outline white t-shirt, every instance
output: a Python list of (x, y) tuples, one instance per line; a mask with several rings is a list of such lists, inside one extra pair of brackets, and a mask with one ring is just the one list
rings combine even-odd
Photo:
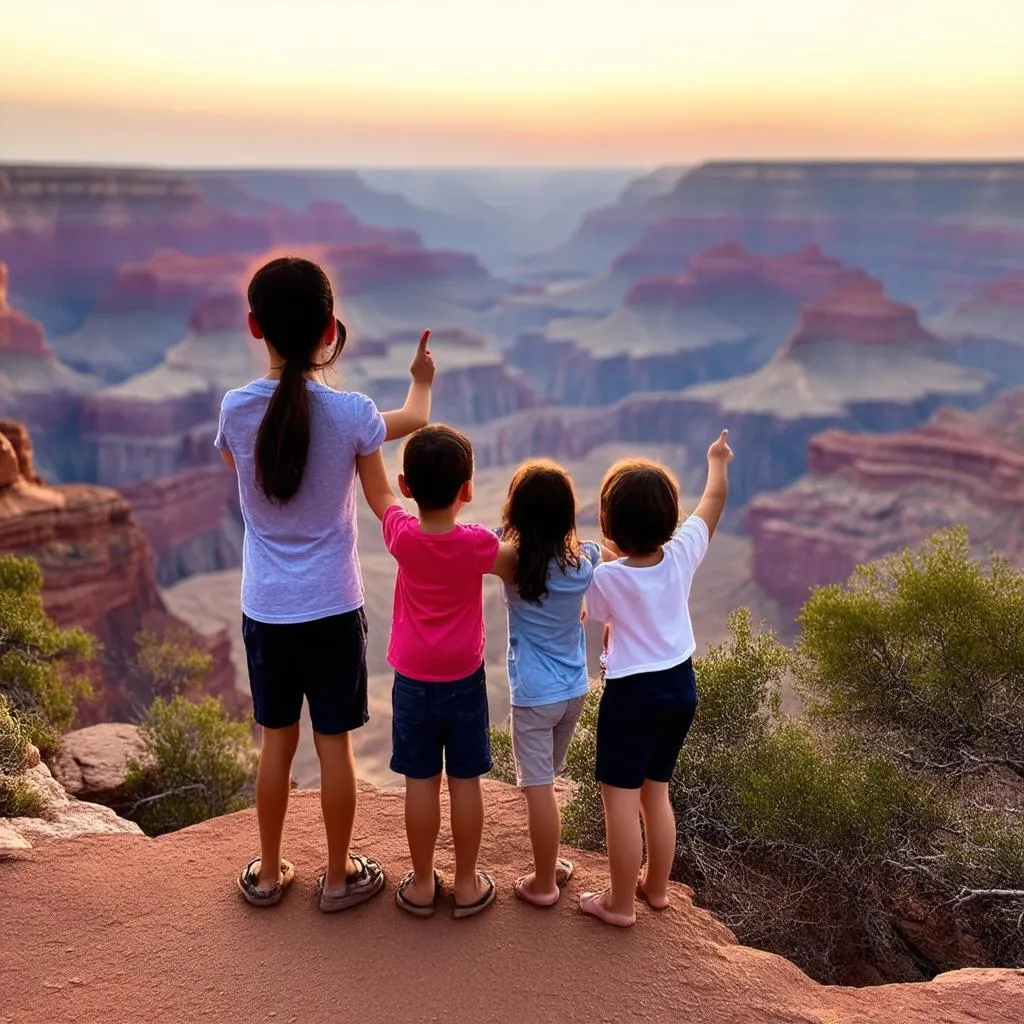
[(696, 645), (688, 607), (688, 600), (693, 577), (707, 550), (709, 537), (706, 524), (698, 516), (690, 516), (663, 548), (663, 558), (658, 564), (646, 567), (628, 566), (624, 559), (602, 564), (595, 568), (587, 599), (589, 615), (611, 626), (606, 662), (606, 678), (613, 679), (641, 673), (661, 671), (683, 663), (694, 654)]
[(306, 381), (310, 413), (310, 445), (302, 481), (296, 495), (284, 506), (270, 502), (256, 484), (255, 447), (259, 426), (278, 382), (259, 379), (224, 395), (215, 445), (229, 449), (235, 462), (244, 528), (241, 603), (244, 614), (265, 624), (306, 622), (351, 611), (363, 606), (363, 584), (356, 549), (356, 458), (373, 452), (384, 442), (386, 426), (374, 403), (363, 394), (334, 390), (314, 380)]

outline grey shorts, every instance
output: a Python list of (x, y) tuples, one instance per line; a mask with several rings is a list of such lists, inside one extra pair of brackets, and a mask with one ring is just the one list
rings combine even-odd
[(587, 697), (581, 696), (570, 700), (534, 707), (511, 707), (511, 733), (517, 780), (517, 785), (521, 788), (553, 784), (555, 777), (564, 771), (567, 751)]

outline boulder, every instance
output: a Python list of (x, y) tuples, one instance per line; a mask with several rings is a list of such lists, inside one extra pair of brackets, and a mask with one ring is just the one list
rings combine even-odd
[(123, 803), (127, 759), (141, 755), (144, 747), (138, 726), (126, 723), (102, 723), (96, 725), (74, 730), (64, 736), (62, 749), (53, 766), (53, 775), (69, 794), (80, 799), (115, 807)]

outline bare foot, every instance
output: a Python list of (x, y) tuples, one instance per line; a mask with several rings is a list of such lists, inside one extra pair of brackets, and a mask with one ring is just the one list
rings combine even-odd
[(647, 891), (646, 886), (645, 878), (642, 873), (638, 880), (636, 890), (637, 897), (646, 903), (654, 910), (665, 910), (669, 905), (669, 899), (667, 891), (662, 894), (654, 894)]
[(580, 907), (583, 912), (596, 917), (604, 923), (624, 928), (632, 927), (636, 922), (635, 912), (631, 914), (624, 914), (613, 911), (608, 905), (610, 898), (610, 889), (602, 893), (590, 892), (582, 894), (580, 901)]
[(525, 901), (539, 907), (548, 907), (553, 906), (557, 903), (560, 896), (560, 889), (556, 886), (553, 891), (538, 886), (535, 873), (531, 872), (530, 874), (523, 876), (515, 882), (515, 894)]

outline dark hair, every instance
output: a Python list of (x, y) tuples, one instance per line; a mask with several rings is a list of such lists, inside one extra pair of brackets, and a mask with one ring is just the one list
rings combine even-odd
[(250, 309), (264, 336), (283, 360), (280, 380), (269, 402), (258, 432), (256, 443), (256, 480), (265, 496), (274, 503), (285, 504), (293, 498), (301, 485), (310, 445), (310, 416), (306, 385), (306, 373), (325, 368), (336, 360), (345, 342), (345, 326), (337, 319), (337, 341), (325, 362), (316, 362), (315, 356), (333, 316), (334, 302), (331, 286), (323, 270), (313, 262), (296, 257), (284, 257), (270, 261), (257, 271), (249, 284), (248, 299)]
[(455, 502), (462, 487), (473, 478), (473, 449), (470, 441), (466, 436), (450, 427), (441, 424), (423, 427), (411, 436), (405, 447), (403, 455), (403, 473), (407, 487), (421, 510), (432, 511), (448, 508)]
[(537, 460), (521, 464), (511, 480), (503, 512), (503, 539), (517, 547), (517, 561), (514, 582), (520, 597), (531, 603), (539, 603), (548, 594), (547, 579), (550, 564), (553, 559), (564, 574), (568, 566), (580, 567), (580, 554), (575, 521), (576, 501), (571, 480), (567, 473), (555, 463), (543, 460)]
[(645, 555), (653, 553), (670, 539), (678, 526), (679, 516), (678, 484), (665, 468), (653, 462), (638, 459), (619, 462), (611, 468), (603, 481), (600, 497), (600, 522), (602, 533), (626, 555)]

